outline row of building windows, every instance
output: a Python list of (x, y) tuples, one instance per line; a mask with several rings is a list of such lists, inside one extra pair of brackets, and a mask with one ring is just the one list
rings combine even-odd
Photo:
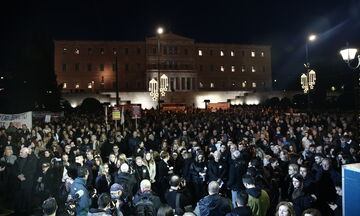
[[(231, 87), (235, 88), (238, 87), (246, 88), (249, 87), (255, 88), (257, 87), (257, 83), (255, 82), (249, 82), (249, 83), (246, 81), (244, 81), (239, 84), (235, 83), (236, 82), (231, 83)], [(215, 88), (215, 82), (210, 82), (209, 85), (210, 88)], [(199, 86), (200, 88), (204, 88), (206, 87), (203, 82), (199, 82)], [(221, 87), (226, 87), (226, 86), (225, 82), (223, 82)], [(263, 82), (262, 81), (262, 86), (265, 87), (265, 83)]]
[[(202, 56), (204, 55), (204, 51), (201, 49), (199, 49), (198, 52), (198, 56)], [(225, 57), (226, 53), (224, 50), (220, 50), (219, 53), (219, 55), (223, 57), (224, 55)], [(252, 57), (256, 57), (256, 51), (250, 51), (250, 56)], [(230, 51), (229, 55), (232, 57), (236, 56), (235, 55), (235, 51), (231, 50), (233, 51)], [(265, 54), (262, 50), (260, 53), (259, 51), (259, 56), (261, 57), (265, 57)], [(210, 50), (209, 52), (209, 56), (214, 56), (214, 54), (213, 50)], [(241, 56), (245, 56), (245, 51), (243, 50), (239, 53), (241, 53)]]
[[(183, 66), (179, 67), (178, 66), (177, 62), (173, 61), (167, 61), (165, 65), (161, 65), (161, 69), (183, 69), (187, 70), (191, 67), (187, 64), (181, 65)], [(238, 70), (242, 72), (246, 72), (246, 66), (244, 65), (239, 66), (241, 67), (234, 66), (236, 65), (232, 65), (228, 68), (231, 72), (235, 72)], [(75, 63), (74, 66), (74, 70), (76, 71), (80, 71), (80, 63)], [(224, 72), (226, 72), (225, 71), (227, 67), (223, 65), (219, 65), (219, 71)], [(104, 64), (99, 64), (98, 70), (100, 71), (104, 71), (106, 69), (105, 68)], [(87, 64), (87, 71), (93, 71), (93, 65), (91, 64)], [(62, 64), (62, 71), (65, 72), (67, 71), (67, 64)], [(137, 70), (141, 70), (142, 68), (141, 64), (136, 64), (135, 69)], [(253, 65), (251, 67), (251, 72), (255, 72), (257, 71), (257, 67)], [(125, 71), (129, 71), (129, 64), (124, 64), (124, 69)], [(149, 69), (157, 69), (157, 65), (155, 64), (153, 65), (149, 65)], [(215, 69), (214, 65), (209, 65), (209, 71), (214, 71)], [(199, 65), (199, 71), (204, 71), (204, 65)], [(116, 71), (116, 64), (112, 64), (112, 71)], [(265, 66), (262, 66), (262, 72), (265, 72)]]
[[(65, 82), (62, 86), (63, 89), (80, 89), (80, 87), (81, 87), (79, 82), (76, 82), (71, 85)], [(90, 89), (94, 89), (96, 88), (95, 83), (95, 81), (90, 81), (92, 82), (88, 82), (86, 88)], [(105, 89), (105, 84), (103, 76), (101, 82), (99, 82), (99, 88), (101, 89)], [(136, 83), (136, 88), (140, 89), (144, 87), (143, 86), (142, 82), (138, 81)], [(116, 87), (116, 82), (113, 82), (112, 84), (112, 88), (115, 89)], [(129, 82), (125, 82), (125, 88), (129, 88)]]
[[(165, 55), (178, 55), (178, 47), (174, 46), (164, 46), (160, 49), (162, 49), (162, 53)], [(62, 52), (64, 53), (62, 54), (66, 54), (71, 52), (76, 55), (80, 55), (81, 51), (80, 48), (75, 48), (71, 51), (64, 47)], [(251, 57), (255, 57), (258, 55), (261, 57), (265, 57), (265, 53), (262, 51), (257, 54), (254, 50), (249, 52)], [(95, 50), (101, 55), (105, 55), (105, 48), (100, 48)], [(95, 53), (93, 48), (87, 48), (87, 55), (91, 55)], [(118, 54), (118, 49), (116, 48), (112, 48), (112, 54), (114, 55)], [(200, 48), (198, 51), (198, 56), (202, 56), (204, 55), (204, 51)], [(220, 56), (226, 56), (226, 52), (224, 50), (220, 50), (219, 53)], [(129, 54), (129, 48), (124, 48), (123, 51), (124, 54), (127, 55)], [(228, 54), (233, 57), (236, 55), (236, 51), (232, 50)], [(141, 48), (136, 48), (136, 54), (139, 55), (142, 53)], [(209, 56), (214, 56), (217, 54), (214, 54), (214, 50), (209, 50)], [(157, 48), (155, 47), (154, 46), (152, 50), (153, 54), (157, 54)], [(188, 55), (189, 51), (186, 47), (184, 50), (184, 55)], [(238, 55), (245, 56), (245, 50), (242, 50)]]

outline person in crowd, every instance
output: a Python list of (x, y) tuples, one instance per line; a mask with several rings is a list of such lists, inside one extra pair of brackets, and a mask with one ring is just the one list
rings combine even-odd
[(241, 161), (240, 155), (240, 151), (236, 150), (232, 154), (234, 158), (234, 162), (231, 163), (229, 173), (229, 178), (227, 184), (227, 185), (231, 190), (233, 207), (235, 208), (236, 207), (237, 193), (246, 189), (242, 183), (242, 176), (245, 174), (247, 169), (246, 165), (242, 159)]
[(262, 190), (257, 187), (256, 187), (254, 178), (251, 176), (246, 174), (242, 177), (242, 181), (246, 189), (246, 193), (249, 195), (249, 199), (248, 204), (252, 211), (255, 216), (266, 216), (268, 210), (270, 206), (270, 199), (266, 191)]
[(168, 205), (164, 205), (160, 206), (160, 207), (156, 215), (157, 216), (173, 216), (175, 215), (173, 209)]
[(335, 202), (331, 203), (328, 204), (332, 211), (333, 211), (334, 215), (335, 216), (342, 216), (342, 187), (341, 183), (340, 183), (335, 186), (337, 197)]
[(235, 202), (236, 206), (234, 208), (230, 213), (226, 214), (226, 216), (253, 216), (253, 214), (251, 208), (247, 205), (248, 203), (248, 194), (242, 191), (238, 191), (236, 194), (236, 198)]
[(221, 153), (220, 151), (216, 151), (213, 155), (213, 160), (209, 160), (208, 165), (208, 173), (209, 181), (216, 181), (218, 182), (220, 187), (222, 187), (225, 182), (225, 177), (227, 170), (227, 165), (221, 160)]
[(101, 193), (99, 197), (97, 202), (98, 206), (98, 208), (91, 208), (88, 213), (87, 216), (112, 216), (111, 205), (111, 199), (110, 195), (106, 193)]
[(173, 171), (174, 167), (169, 163), (170, 157), (169, 153), (164, 151), (160, 153), (160, 157), (161, 159), (158, 163), (156, 167), (157, 167), (157, 172), (156, 176), (157, 178), (156, 182), (158, 183), (159, 187), (159, 192), (162, 199), (162, 201), (164, 201), (164, 197), (163, 196), (165, 192), (169, 187), (169, 183), (170, 177), (174, 172)]
[(37, 161), (30, 154), (30, 150), (26, 147), (22, 147), (20, 151), (19, 156), (15, 162), (13, 171), (14, 176), (16, 176), (15, 197), (15, 211), (17, 215), (29, 215), (31, 210), (32, 201), (32, 194), (37, 164)]
[(136, 192), (135, 190), (136, 188), (136, 179), (134, 175), (130, 173), (130, 168), (128, 164), (127, 163), (123, 163), (120, 168), (119, 171), (115, 177), (115, 178), (114, 182), (119, 184), (124, 188), (123, 193), (123, 197), (127, 200), (131, 200)]
[(191, 188), (194, 192), (194, 196), (195, 200), (194, 201), (196, 202), (205, 195), (206, 190), (207, 172), (207, 165), (205, 161), (205, 156), (203, 152), (199, 152), (195, 159), (196, 160), (191, 163), (189, 170)]
[(150, 179), (149, 171), (147, 167), (143, 164), (143, 160), (142, 157), (138, 156), (135, 159), (135, 164), (133, 169), (134, 171), (134, 175), (137, 183), (136, 184), (136, 188), (135, 190), (137, 191), (139, 187), (140, 183), (143, 179)]
[(77, 170), (77, 177), (74, 181), (71, 186), (70, 193), (68, 194), (72, 197), (69, 199), (79, 199), (78, 204), (76, 207), (76, 215), (79, 216), (85, 216), (88, 214), (91, 204), (91, 200), (88, 189), (87, 190), (86, 183), (89, 176), (89, 170), (85, 167), (81, 167), (80, 165)]
[(159, 197), (153, 192), (151, 186), (151, 182), (147, 179), (145, 179), (141, 181), (140, 185), (140, 189), (136, 195), (135, 196), (132, 204), (136, 206), (141, 201), (145, 199), (150, 201), (152, 203), (154, 210), (154, 212), (157, 212), (161, 205), (162, 204)]
[(145, 166), (148, 168), (149, 175), (149, 179), (151, 183), (155, 183), (156, 175), (156, 165), (155, 161), (153, 157), (153, 153), (151, 152), (146, 152), (144, 155), (143, 161)]
[(275, 216), (297, 216), (293, 207), (292, 203), (284, 201), (282, 202), (281, 202), (277, 205), (276, 210)]
[(292, 181), (293, 189), (288, 191), (292, 192), (289, 196), (294, 208), (296, 215), (301, 215), (302, 212), (306, 209), (313, 207), (314, 204), (317, 198), (314, 194), (310, 194), (306, 191), (304, 190), (303, 185), (304, 180), (301, 174), (296, 174), (292, 176)]
[(185, 179), (183, 179), (176, 175), (173, 175), (170, 179), (169, 183), (170, 187), (165, 193), (164, 198), (165, 196), (166, 203), (172, 207), (175, 211), (175, 213), (179, 214), (183, 214), (185, 211), (185, 207), (191, 204), (191, 197), (186, 189), (186, 183)]
[(208, 191), (209, 195), (201, 199), (198, 203), (194, 211), (195, 214), (199, 216), (205, 216), (216, 215), (223, 216), (230, 212), (231, 212), (231, 202), (220, 195), (219, 192), (220, 189), (219, 184), (217, 181), (211, 181), (208, 186)]
[(44, 214), (44, 216), (56, 216), (57, 214), (56, 215), (58, 207), (58, 206), (55, 198), (51, 197), (47, 199), (42, 203), (42, 210)]
[(110, 176), (109, 169), (109, 165), (106, 163), (102, 164), (104, 165), (100, 165), (98, 177), (97, 175), (95, 182), (95, 187), (97, 191), (97, 193), (101, 194), (104, 193), (109, 192), (110, 187), (112, 183), (111, 174)]
[(322, 216), (322, 215), (318, 209), (311, 208), (306, 210), (302, 213), (302, 216)]

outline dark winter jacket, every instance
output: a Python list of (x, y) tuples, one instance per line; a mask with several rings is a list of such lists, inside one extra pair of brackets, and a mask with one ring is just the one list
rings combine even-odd
[[(198, 202), (198, 207), (197, 205), (196, 213), (200, 213), (197, 215), (206, 216), (223, 216), (230, 212), (231, 212), (231, 202), (222, 197), (218, 194), (212, 194), (214, 195), (209, 195), (205, 197)], [(198, 208), (199, 212), (197, 212)]]
[(75, 179), (71, 186), (70, 193), (71, 197), (75, 198), (76, 192), (81, 191), (79, 190), (83, 191), (83, 195), (80, 198), (76, 207), (76, 215), (79, 216), (86, 216), (89, 210), (90, 204), (91, 206), (91, 201), (88, 190), (87, 191), (86, 184), (86, 180), (83, 178), (79, 178), (79, 177)]
[(208, 169), (209, 181), (216, 181), (219, 179), (223, 180), (224, 182), (224, 178), (226, 174), (227, 168), (226, 166), (227, 164), (220, 160), (219, 162), (215, 162), (215, 160), (210, 160), (208, 164)]
[(247, 168), (243, 162), (239, 160), (235, 160), (230, 166), (229, 173), (229, 178), (227, 184), (228, 187), (232, 190), (237, 191), (244, 190), (245, 188), (242, 182), (242, 177), (246, 172), (246, 168)]
[(133, 202), (134, 205), (136, 205), (141, 199), (145, 197), (152, 202), (154, 207), (156, 211), (160, 208), (161, 204), (162, 204), (159, 197), (152, 191), (145, 191), (141, 193), (140, 190), (135, 196)]
[(253, 216), (253, 214), (251, 208), (249, 206), (246, 206), (242, 207), (238, 207), (232, 210), (230, 213), (226, 214), (226, 216)]

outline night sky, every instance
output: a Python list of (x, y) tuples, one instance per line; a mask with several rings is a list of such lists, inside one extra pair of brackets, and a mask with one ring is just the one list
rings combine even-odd
[(272, 45), (272, 60), (273, 80), (277, 80), (273, 88), (278, 90), (289, 89), (300, 89), (299, 78), (300, 74), (305, 71), (303, 64), (305, 60), (305, 42), (308, 34), (313, 33), (319, 34), (319, 39), (309, 46), (310, 61), (313, 67), (318, 73), (319, 89), (329, 89), (332, 85), (339, 86), (351, 82), (354, 72), (347, 68), (337, 51), (348, 42), (360, 49), (360, 0), (343, 0), (263, 1), (200, 1), (196, 0), (166, 1), (123, 1), (105, 0), (101, 1), (91, 0), (34, 1), (14, 0), (3, 3), (0, 14), (2, 50), (0, 56), (0, 73), (35, 83), (44, 82), (48, 79), (53, 79), (49, 74), (53, 68), (53, 59), (52, 40), (143, 40), (147, 37), (154, 35), (155, 29), (159, 24), (163, 25), (167, 31), (194, 39), (198, 42)]

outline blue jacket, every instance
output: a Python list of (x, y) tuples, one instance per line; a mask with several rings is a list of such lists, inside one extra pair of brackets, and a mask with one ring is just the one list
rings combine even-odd
[(80, 197), (80, 198), (76, 207), (76, 215), (79, 216), (85, 216), (88, 214), (90, 205), (91, 205), (91, 199), (89, 195), (89, 192), (86, 187), (86, 180), (83, 178), (78, 178), (80, 177), (76, 178), (74, 182), (72, 183), (70, 191), (70, 195), (74, 198), (76, 193), (77, 192), (81, 190), (85, 193)]
[(195, 213), (197, 213), (197, 215), (206, 216), (224, 216), (228, 213), (231, 212), (231, 201), (226, 199), (222, 197), (218, 194), (212, 194), (214, 195), (209, 195), (200, 200), (198, 203), (197, 210), (196, 208)]

